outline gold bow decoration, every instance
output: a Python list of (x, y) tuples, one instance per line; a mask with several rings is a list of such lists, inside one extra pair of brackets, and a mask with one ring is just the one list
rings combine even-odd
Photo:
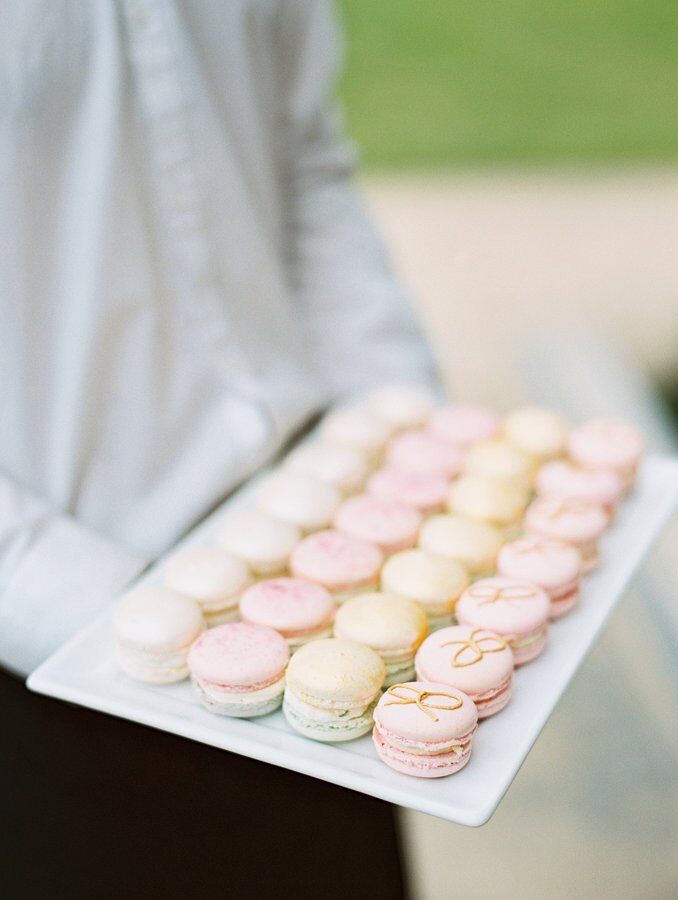
[[(459, 645), (458, 649), (452, 654), (451, 667), (465, 667), (479, 662), (486, 653), (499, 652), (507, 648), (507, 643), (497, 636), (490, 634), (478, 639), (477, 635), (486, 629), (476, 628), (471, 633), (467, 640), (454, 640), (443, 643), (440, 647)], [(472, 654), (472, 658), (462, 662), (461, 657), (468, 651)]]
[(550, 520), (556, 519), (561, 515), (571, 513), (576, 515), (588, 512), (593, 504), (578, 500), (567, 500), (545, 499), (540, 502), (540, 508), (544, 515)]
[[(386, 693), (397, 699), (389, 700), (383, 705), (415, 705), (435, 722), (440, 720), (432, 710), (442, 710), (453, 711), (460, 708), (463, 704), (462, 698), (457, 695), (445, 692), (420, 690), (410, 685), (396, 684), (388, 688)], [(427, 703), (429, 697), (446, 697), (453, 701), (454, 705)], [(410, 693), (403, 696), (402, 691)], [(402, 693), (397, 693), (398, 689)]]
[(562, 548), (568, 546), (566, 542), (555, 538), (551, 538), (545, 539), (538, 536), (529, 536), (515, 541), (512, 546), (514, 552), (520, 555), (525, 555), (531, 553), (544, 554), (555, 547)]
[(479, 605), (483, 605), (495, 603), (501, 600), (510, 605), (515, 606), (513, 601), (529, 599), (533, 598), (537, 596), (537, 590), (529, 585), (510, 585), (501, 587), (493, 585), (476, 584), (471, 586), (468, 592), (470, 596), (482, 600)]

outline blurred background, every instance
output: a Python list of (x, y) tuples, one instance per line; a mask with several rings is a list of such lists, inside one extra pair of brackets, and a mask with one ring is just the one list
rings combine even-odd
[[(600, 413), (626, 415), (644, 428), (653, 451), (675, 451), (678, 381), (678, 4), (665, 0), (593, 0), (587, 3), (529, 0), (485, 3), (441, 0), (339, 1), (347, 42), (347, 64), (341, 90), (350, 132), (361, 149), (363, 188), (434, 345), (447, 386), (456, 395), (506, 407), (528, 400), (549, 404), (575, 419)], [(568, 691), (490, 824), (474, 831), (410, 812), (401, 814), (413, 893), (416, 898), (670, 897), (676, 896), (678, 796), (676, 780), (676, 692), (678, 533), (674, 522)]]

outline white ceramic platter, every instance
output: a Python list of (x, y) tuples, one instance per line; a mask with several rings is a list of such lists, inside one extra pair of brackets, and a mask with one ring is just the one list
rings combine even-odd
[[(287, 725), (281, 712), (251, 721), (212, 716), (195, 702), (189, 683), (159, 687), (136, 683), (117, 670), (112, 653), (111, 608), (68, 642), (30, 676), (28, 685), (36, 691), (341, 785), (407, 807), (465, 825), (478, 826), (489, 820), (568, 684), (678, 500), (678, 459), (653, 457), (644, 464), (636, 491), (627, 499), (601, 545), (602, 565), (586, 579), (581, 603), (571, 614), (554, 624), (546, 651), (539, 659), (516, 672), (513, 698), (507, 709), (479, 726), (471, 760), (464, 770), (448, 778), (429, 780), (394, 773), (377, 759), (369, 736), (340, 745), (323, 745), (298, 736)], [(186, 540), (191, 543), (209, 540), (209, 533), (246, 500), (252, 489), (251, 483), (231, 498)], [(143, 580), (158, 578), (155, 568)]]

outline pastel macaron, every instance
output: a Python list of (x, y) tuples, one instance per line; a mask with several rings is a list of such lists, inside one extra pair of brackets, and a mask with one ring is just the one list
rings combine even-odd
[(383, 385), (371, 392), (367, 398), (367, 407), (378, 419), (382, 421), (390, 428), (399, 430), (421, 426), (427, 419), (433, 407), (433, 399), (429, 391), (419, 386), (411, 384), (399, 384), (395, 383)]
[(479, 442), (468, 449), (464, 462), (464, 471), (470, 474), (492, 479), (497, 479), (514, 482), (529, 487), (533, 481), (535, 467), (533, 459), (520, 449), (501, 439), (494, 439), (487, 441)]
[(419, 546), (424, 550), (437, 555), (455, 560), (463, 566), (472, 578), (484, 577), (494, 574), (497, 555), (504, 541), (502, 533), (492, 525), (487, 522), (459, 515), (441, 514), (428, 518), (421, 527), (419, 538)]
[(287, 640), (291, 652), (310, 640), (331, 637), (336, 605), (328, 591), (320, 585), (301, 579), (285, 577), (261, 581), (244, 592), (240, 602), (240, 613), (243, 621), (273, 628)]
[(428, 429), (430, 433), (439, 439), (464, 448), (468, 448), (473, 444), (493, 437), (499, 432), (500, 422), (498, 417), (492, 410), (478, 405), (468, 404), (450, 404), (436, 409), (431, 415), (428, 422)]
[(418, 680), (439, 682), (460, 689), (476, 703), (479, 718), (486, 718), (498, 712), (506, 706), (511, 698), (514, 663), (513, 654), (506, 640), (488, 629), (459, 625), (442, 629), (427, 637), (417, 652), (415, 663)]
[(521, 483), (485, 477), (473, 474), (465, 474), (451, 483), (448, 496), (448, 507), (450, 512), (484, 521), (508, 533), (518, 527), (529, 501), (530, 495), (528, 489)]
[(381, 587), (384, 592), (415, 601), (421, 605), (429, 618), (429, 622), (432, 629), (451, 624), (456, 602), (469, 583), (467, 572), (456, 560), (434, 555), (420, 549), (410, 549), (395, 554), (386, 561), (381, 574)]
[(267, 477), (259, 487), (257, 494), (258, 508), (265, 513), (292, 524), (306, 534), (328, 526), (342, 499), (342, 495), (335, 487), (310, 476), (287, 470), (278, 470)]
[(336, 444), (349, 447), (363, 454), (371, 465), (375, 465), (381, 456), (388, 441), (394, 431), (394, 427), (383, 419), (358, 406), (339, 408), (328, 413), (324, 418), (320, 427), (321, 440), (329, 444)]
[(295, 577), (309, 580), (320, 584), (330, 592), (337, 603), (341, 603), (358, 593), (375, 590), (383, 561), (383, 555), (377, 546), (369, 542), (329, 529), (313, 534), (303, 539), (292, 552), (290, 563), (291, 572)]
[(547, 641), (551, 602), (545, 591), (531, 582), (518, 579), (497, 576), (476, 581), (463, 593), (456, 606), (456, 615), (459, 624), (491, 631), (503, 638), (512, 649), (515, 665), (519, 666), (536, 658), (543, 650)]
[(255, 575), (261, 577), (268, 577), (284, 572), (287, 568), (291, 552), (301, 538), (301, 531), (297, 526), (259, 511), (250, 509), (231, 515), (214, 537), (216, 542), (226, 550), (244, 561)]
[(444, 777), (460, 771), (470, 760), (472, 742), (477, 726), (478, 715), (474, 702), (463, 692), (446, 684), (427, 681), (412, 681), (392, 686), (383, 694), (374, 712), (373, 741), (379, 758), (392, 769), (402, 774), (425, 778)]
[(286, 465), (290, 470), (310, 476), (330, 485), (344, 494), (351, 494), (360, 490), (364, 484), (367, 477), (369, 468), (365, 454), (351, 447), (318, 441), (303, 444), (291, 452), (286, 460)]
[(609, 513), (613, 513), (621, 500), (625, 490), (624, 482), (618, 473), (609, 469), (585, 469), (571, 462), (563, 460), (555, 460), (542, 465), (537, 474), (535, 488), (538, 495), (566, 501), (580, 501), (599, 504), (605, 508)]
[(568, 433), (568, 426), (562, 418), (552, 411), (536, 407), (522, 407), (508, 413), (503, 422), (503, 433), (505, 440), (539, 462), (544, 462), (562, 455), (565, 450)]
[(598, 542), (610, 522), (610, 515), (601, 505), (576, 501), (559, 500), (547, 497), (538, 497), (529, 505), (524, 518), (524, 527), (526, 532), (567, 542), (577, 547), (582, 557), (582, 573), (589, 573), (598, 563)]
[(199, 603), (207, 625), (211, 626), (237, 620), (239, 616), (238, 607), (242, 593), (253, 581), (252, 575), (246, 564), (239, 558), (218, 547), (210, 546), (195, 546), (180, 550), (168, 559), (164, 567), (163, 576), (165, 585), (175, 591), (191, 597)]
[(402, 597), (380, 593), (371, 593), (354, 598), (346, 602), (338, 611), (334, 625), (334, 636), (366, 645), (376, 651), (384, 661), (386, 675), (385, 686), (404, 680), (410, 680), (414, 675), (414, 660), (416, 651), (428, 633), (429, 627), (427, 616), (420, 605)]
[(498, 554), (497, 565), (499, 574), (511, 578), (524, 579), (540, 586), (548, 595), (551, 601), (550, 617), (554, 619), (559, 618), (571, 610), (579, 600), (582, 568), (582, 555), (576, 547), (559, 539), (543, 537), (536, 535), (526, 535), (518, 539), (504, 545)]
[(302, 735), (321, 742), (340, 742), (360, 737), (372, 729), (373, 713), (385, 676), (385, 666), (380, 656), (373, 650), (361, 644), (336, 638), (311, 642), (300, 648), (291, 659), (288, 669), (283, 711), (289, 724)]
[(340, 532), (359, 539), (369, 541), (379, 547), (385, 555), (415, 546), (423, 517), (417, 510), (396, 501), (381, 499), (369, 494), (360, 494), (346, 500), (339, 508), (334, 519), (334, 527)]
[(446, 501), (449, 485), (449, 479), (439, 473), (410, 471), (392, 466), (386, 466), (374, 472), (367, 482), (367, 492), (381, 499), (395, 501), (413, 507), (426, 516), (442, 509)]
[(218, 626), (203, 633), (192, 646), (188, 655), (188, 663), (194, 687), (203, 706), (211, 712), (220, 715), (244, 718), (258, 717), (272, 712), (281, 705), (285, 684), (285, 671), (289, 658), (288, 644), (284, 637), (270, 627), (244, 622), (236, 622)]
[(154, 585), (132, 589), (121, 598), (114, 615), (115, 655), (120, 668), (129, 676), (140, 681), (158, 684), (177, 682), (188, 676), (187, 654), (191, 645), (204, 629), (204, 620), (198, 603), (193, 599), (161, 586)]
[(385, 460), (386, 464), (402, 470), (437, 474), (449, 479), (461, 472), (464, 454), (460, 448), (440, 440), (424, 430), (420, 429), (405, 431), (392, 438), (387, 447)]
[(568, 441), (568, 450), (570, 458), (584, 468), (598, 470), (610, 470), (616, 473), (621, 479), (625, 489), (629, 490), (635, 482), (638, 466), (644, 450), (643, 437), (634, 425), (617, 419), (593, 419), (571, 430)]

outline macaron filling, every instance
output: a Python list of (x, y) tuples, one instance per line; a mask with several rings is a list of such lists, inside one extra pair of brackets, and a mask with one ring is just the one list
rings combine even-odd
[(467, 734), (454, 738), (450, 738), (439, 741), (428, 741), (408, 739), (390, 730), (380, 722), (375, 722), (375, 728), (384, 741), (391, 747), (409, 754), (433, 756), (450, 753), (455, 753), (458, 757), (469, 744), (477, 729), (475, 725)]
[(382, 761), (397, 771), (406, 774), (412, 774), (421, 777), (436, 777), (448, 775), (458, 771), (468, 763), (471, 755), (471, 747), (470, 743), (460, 748), (455, 748), (451, 752), (438, 754), (431, 756), (416, 754), (397, 749), (386, 742), (375, 725), (373, 732), (373, 740), (378, 754)]
[(294, 729), (303, 735), (317, 741), (326, 742), (339, 742), (357, 738), (369, 732), (373, 724), (373, 713), (377, 703), (376, 699), (367, 707), (357, 714), (349, 715), (350, 711), (337, 711), (333, 717), (328, 719), (321, 719), (307, 714), (295, 704), (293, 692), (286, 690), (283, 705), (283, 711), (288, 722)]
[(215, 691), (215, 686), (206, 684), (194, 678), (192, 680), (196, 692), (202, 704), (211, 712), (222, 715), (247, 718), (268, 714), (278, 708), (282, 703), (285, 686), (284, 674), (276, 681), (269, 685), (259, 689), (248, 689), (244, 691), (234, 690), (223, 690), (221, 685)]

